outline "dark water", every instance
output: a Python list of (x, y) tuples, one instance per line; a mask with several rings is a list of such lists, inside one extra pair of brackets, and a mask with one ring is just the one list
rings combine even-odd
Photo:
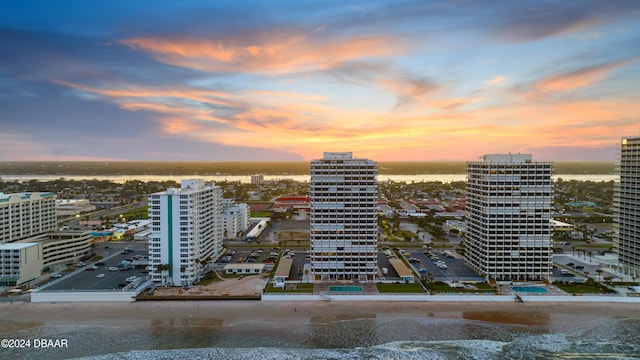
[(538, 325), (499, 324), (467, 319), (440, 319), (425, 317), (410, 319), (380, 319), (373, 315), (356, 314), (351, 318), (311, 318), (307, 324), (298, 325), (264, 322), (249, 322), (227, 325), (213, 321), (192, 323), (153, 322), (141, 327), (63, 326), (41, 326), (2, 334), (4, 338), (68, 339), (68, 348), (26, 349), (0, 349), (0, 359), (63, 359), (72, 358), (95, 359), (302, 359), (640, 359), (640, 319), (600, 320), (573, 325), (542, 322)]

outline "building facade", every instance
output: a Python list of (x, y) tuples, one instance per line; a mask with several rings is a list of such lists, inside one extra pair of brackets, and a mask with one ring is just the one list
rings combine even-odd
[(251, 184), (258, 185), (260, 185), (264, 183), (264, 175), (262, 174), (253, 174), (255, 175), (251, 175)]
[(233, 203), (223, 207), (222, 217), (224, 238), (227, 239), (234, 239), (239, 235), (247, 231), (249, 226), (250, 210), (249, 205), (244, 203), (238, 204)]
[(78, 261), (84, 257), (89, 257), (91, 253), (91, 233), (87, 231), (52, 231), (16, 242), (0, 244), (0, 286), (20, 286), (27, 282), (38, 279), (43, 275), (56, 269), (63, 269), (69, 264)]
[(42, 244), (42, 250), (43, 266), (53, 268), (57, 265), (62, 265), (71, 263), (79, 260), (84, 257), (89, 257), (92, 252), (91, 246), (92, 242), (91, 232), (87, 231), (75, 231), (58, 231), (45, 234), (25, 240), (31, 242), (37, 242)]
[(90, 203), (89, 199), (56, 199), (56, 212), (58, 217), (72, 216), (83, 213), (90, 212), (96, 210), (96, 206)]
[(548, 279), (552, 266), (551, 231), (550, 225), (553, 191), (551, 176), (553, 164), (549, 162), (532, 162), (531, 154), (497, 154), (484, 156), (483, 161), (467, 162), (467, 229), (465, 247), (465, 252), (469, 266), (488, 280), (507, 281), (519, 281)]
[(634, 277), (640, 277), (640, 136), (635, 137), (626, 137), (621, 140), (620, 160), (616, 165), (619, 178), (615, 185), (615, 229), (614, 248), (617, 254), (621, 272)]
[(57, 226), (56, 213), (56, 194), (49, 192), (30, 192), (28, 193), (22, 193), (8, 194), (0, 193), (0, 244), (13, 242), (31, 237), (51, 230), (55, 230)]
[(308, 211), (309, 209), (310, 197), (307, 195), (291, 194), (283, 195), (277, 198), (274, 203), (273, 207), (274, 211), (278, 211), (282, 212), (293, 209), (294, 210), (299, 210)]
[(376, 250), (378, 223), (377, 218), (377, 165), (373, 160), (352, 158), (352, 152), (325, 152), (323, 158), (311, 161), (311, 205), (310, 216), (311, 268), (315, 281), (338, 281), (342, 280), (373, 281), (377, 273), (377, 257)]
[(15, 243), (0, 244), (0, 286), (19, 286), (27, 282), (38, 278), (41, 274), (41, 269), (43, 268), (42, 247), (40, 243), (28, 243), (19, 242)]
[(163, 284), (178, 286), (190, 285), (199, 280), (204, 274), (207, 264), (215, 259), (222, 251), (223, 231), (221, 217), (221, 189), (216, 186), (205, 184), (203, 180), (183, 180), (179, 189), (171, 188), (163, 192), (149, 195), (149, 217), (152, 229), (149, 241), (149, 258), (152, 269), (151, 276), (154, 281)]

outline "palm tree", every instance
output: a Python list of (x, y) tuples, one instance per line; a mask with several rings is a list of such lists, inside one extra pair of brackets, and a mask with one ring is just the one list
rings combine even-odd
[(167, 275), (166, 273), (170, 268), (171, 267), (167, 264), (160, 264), (156, 266), (157, 271), (161, 273), (162, 284), (164, 287), (165, 283), (165, 279)]
[(599, 280), (597, 281), (602, 281), (600, 280), (601, 276), (601, 275), (603, 271), (602, 269), (597, 269), (596, 271), (598, 274), (598, 278)]

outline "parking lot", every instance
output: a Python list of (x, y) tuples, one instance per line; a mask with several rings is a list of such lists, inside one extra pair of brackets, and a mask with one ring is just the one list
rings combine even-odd
[[(254, 248), (229, 248), (226, 255), (230, 257), (218, 262), (217, 269), (222, 270), (227, 263), (267, 263), (275, 261), (275, 257), (280, 255), (283, 250), (278, 247), (271, 248), (267, 247), (258, 247)], [(289, 280), (298, 280), (302, 278), (302, 271), (304, 268), (304, 264), (309, 262), (309, 260), (305, 258), (305, 251), (297, 250), (292, 257), (293, 261), (289, 277)], [(251, 253), (258, 253), (260, 255), (251, 259)]]
[[(94, 251), (104, 257), (99, 261), (105, 265), (95, 266), (97, 269), (89, 271), (85, 270), (95, 264), (95, 262), (87, 262), (85, 266), (80, 267), (76, 267), (76, 271), (65, 275), (61, 278), (55, 279), (41, 289), (46, 290), (102, 290), (121, 289), (120, 284), (125, 282), (127, 278), (135, 276), (139, 278), (144, 278), (149, 274), (143, 273), (144, 268), (135, 268), (124, 271), (108, 271), (109, 266), (117, 268), (120, 263), (126, 259), (132, 259), (136, 255), (142, 255), (146, 257), (148, 255), (144, 242), (110, 242), (106, 243), (96, 244)], [(132, 249), (133, 252), (122, 254), (125, 248)], [(104, 274), (104, 277), (96, 277), (100, 274)]]
[[(553, 269), (552, 276), (555, 280), (566, 281), (574, 281), (578, 280), (581, 281), (586, 278), (587, 275), (597, 280), (603, 280), (598, 277), (610, 276), (614, 279), (620, 279), (620, 277), (612, 275), (611, 273), (604, 271), (599, 276), (597, 270), (602, 269), (601, 265), (588, 262), (588, 256), (583, 259), (585, 261), (582, 261), (580, 256), (572, 256), (564, 254), (557, 254), (553, 256), (553, 262), (561, 266)], [(563, 269), (571, 273), (570, 274), (562, 273)]]
[[(408, 251), (410, 256), (404, 257), (408, 259), (413, 258), (419, 261), (410, 262), (411, 265), (419, 274), (422, 269), (422, 273), (426, 274), (430, 273), (434, 281), (477, 281), (481, 282), (485, 280), (469, 268), (465, 263), (463, 259), (455, 257), (454, 258), (446, 257), (442, 251), (438, 250), (432, 250), (431, 252), (438, 258), (431, 259), (422, 251)], [(436, 265), (436, 261), (442, 261), (446, 264), (447, 268), (440, 268)]]
[[(407, 260), (414, 259), (410, 264), (413, 269), (416, 273), (420, 273), (421, 269), (424, 276), (429, 272), (435, 281), (477, 281), (481, 282), (485, 280), (470, 269), (461, 258), (447, 258), (441, 251), (437, 250), (432, 251), (437, 257), (447, 265), (447, 269), (441, 269), (437, 267), (435, 259), (431, 260), (424, 254), (422, 249), (416, 249), (412, 250), (408, 250)], [(246, 262), (252, 252), (261, 249), (261, 255), (252, 261), (257, 263), (262, 262), (274, 253), (279, 253), (283, 250), (279, 248), (256, 248), (248, 249), (244, 248), (230, 249), (227, 254), (229, 254), (228, 263)], [(305, 250), (296, 250), (293, 259), (291, 270), (289, 276), (289, 280), (297, 280), (302, 278), (302, 272), (305, 264), (311, 261), (305, 257)], [(381, 270), (380, 275), (381, 277), (393, 279), (398, 277), (398, 274), (390, 263), (383, 250), (378, 253), (378, 266)], [(218, 263), (217, 269), (222, 270), (227, 263)], [(382, 275), (382, 269), (387, 268), (387, 275)]]

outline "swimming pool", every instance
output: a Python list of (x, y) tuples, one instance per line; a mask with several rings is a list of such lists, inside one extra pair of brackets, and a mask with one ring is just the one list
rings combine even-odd
[(330, 286), (329, 289), (330, 292), (362, 292), (363, 290), (364, 289), (360, 286)]
[(513, 290), (520, 293), (547, 293), (548, 291), (547, 289), (543, 287), (529, 286), (516, 286), (511, 288), (513, 289)]

